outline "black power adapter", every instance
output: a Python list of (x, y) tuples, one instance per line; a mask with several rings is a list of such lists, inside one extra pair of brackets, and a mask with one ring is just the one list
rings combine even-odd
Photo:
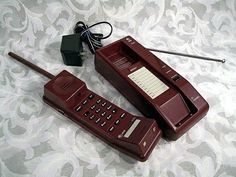
[[(61, 52), (63, 60), (66, 65), (75, 66), (82, 66), (83, 61), (81, 53), (83, 50), (82, 42), (86, 43), (88, 46), (90, 51), (94, 54), (96, 50), (97, 49), (102, 47), (103, 46), (101, 42), (102, 39), (104, 39), (108, 38), (111, 34), (113, 30), (112, 25), (109, 23), (105, 21), (99, 22), (90, 26), (85, 25), (82, 21), (80, 21), (75, 24), (74, 32), (76, 34), (66, 35), (62, 37), (61, 48)], [(89, 29), (93, 27), (101, 24), (105, 24), (109, 25), (111, 29), (110, 33), (106, 36), (104, 38), (103, 34), (99, 33), (92, 33)]]
[(83, 50), (82, 41), (80, 37), (80, 34), (72, 34), (70, 35), (66, 35), (62, 37), (61, 48), (61, 52), (64, 64), (72, 66), (82, 66), (83, 61), (82, 58), (81, 53)]

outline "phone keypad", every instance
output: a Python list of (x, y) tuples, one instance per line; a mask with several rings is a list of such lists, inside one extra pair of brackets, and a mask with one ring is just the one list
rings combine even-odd
[(117, 126), (119, 125), (126, 116), (126, 112), (125, 112), (106, 100), (100, 97), (95, 94), (92, 93), (88, 95), (88, 97), (83, 100), (75, 109), (76, 112), (81, 113), (87, 122), (93, 124), (97, 124), (99, 129), (100, 128), (110, 133), (115, 131)]

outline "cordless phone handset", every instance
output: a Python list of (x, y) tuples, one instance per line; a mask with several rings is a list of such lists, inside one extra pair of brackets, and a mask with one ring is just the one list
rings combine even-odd
[(44, 91), (43, 100), (49, 105), (93, 134), (120, 151), (141, 161), (145, 161), (149, 156), (162, 134), (155, 121), (155, 120), (137, 116), (131, 114), (115, 105), (104, 98), (96, 94), (87, 88), (85, 83), (70, 73), (64, 70), (55, 76), (42, 69), (19, 56), (9, 51), (9, 55), (15, 59), (47, 77), (51, 79), (49, 82), (44, 85)]

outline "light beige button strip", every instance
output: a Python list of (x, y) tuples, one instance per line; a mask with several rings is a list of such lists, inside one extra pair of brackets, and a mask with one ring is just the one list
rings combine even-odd
[(149, 96), (153, 99), (160, 95), (164, 92), (170, 88), (165, 84), (152, 73), (145, 67), (141, 67), (141, 68), (128, 75), (129, 78), (140, 88)]
[(128, 138), (134, 130), (138, 125), (140, 121), (139, 119), (136, 119), (134, 122), (125, 134), (124, 137)]

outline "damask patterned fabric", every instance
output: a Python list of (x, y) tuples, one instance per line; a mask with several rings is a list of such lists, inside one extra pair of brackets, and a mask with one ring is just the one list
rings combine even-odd
[[(144, 176), (185, 177), (195, 176), (200, 177), (229, 177), (236, 176), (236, 51), (236, 2), (232, 0), (168, 0), (128, 0), (124, 1), (94, 0), (72, 0), (60, 1), (52, 0), (48, 1), (40, 0), (35, 1), (19, 0), (1, 0), (0, 5), (0, 142), (0, 177), (7, 177), (68, 177), (94, 177), (109, 177), (114, 176), (125, 177)], [(13, 51), (54, 74), (58, 73), (64, 69), (68, 70), (84, 81), (90, 89), (130, 112), (137, 115), (142, 114), (136, 109), (94, 69), (94, 57), (85, 47), (84, 60), (84, 65), (80, 67), (65, 66), (62, 61), (60, 50), (61, 35), (72, 34), (74, 25), (79, 19), (89, 25), (104, 20), (108, 21), (114, 26), (114, 31), (111, 37), (103, 41), (104, 45), (108, 44), (125, 36), (130, 35), (147, 47), (227, 59), (225, 64), (157, 53), (155, 54), (187, 79), (202, 95), (209, 103), (210, 109), (207, 115), (181, 138), (176, 141), (169, 141), (161, 139), (146, 162), (138, 162), (115, 150), (90, 134), (79, 126), (57, 113), (42, 101), (43, 86), (48, 79), (18, 63), (8, 58), (7, 53)], [(98, 32), (109, 33), (109, 28), (105, 26), (100, 26), (93, 29)]]

